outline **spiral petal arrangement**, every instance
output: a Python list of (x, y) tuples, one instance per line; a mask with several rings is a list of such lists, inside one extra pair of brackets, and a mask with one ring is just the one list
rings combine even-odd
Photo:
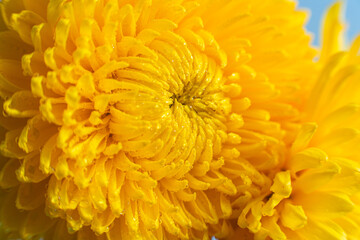
[(330, 57), (335, 50), (336, 42), (330, 42), (319, 63), (313, 60), (316, 54), (309, 44), (310, 38), (303, 29), (307, 14), (297, 11), (294, 2), (286, 0), (64, 0), (2, 0), (1, 5), (0, 36), (0, 92), (2, 111), (0, 118), (1, 131), (0, 188), (0, 239), (75, 239), (79, 240), (162, 239), (209, 239), (213, 236), (222, 239), (240, 238), (259, 239), (310, 239), (319, 234), (339, 239), (344, 236), (357, 237), (356, 207), (359, 178), (356, 151), (350, 151), (358, 142), (358, 125), (352, 121), (358, 113), (356, 80), (358, 76), (357, 44), (349, 52)]

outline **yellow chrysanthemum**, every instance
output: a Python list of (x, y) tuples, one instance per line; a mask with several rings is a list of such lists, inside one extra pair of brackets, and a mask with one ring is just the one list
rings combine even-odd
[(248, 201), (263, 194), (271, 186), (271, 176), (266, 174), (285, 160), (285, 148), (297, 129), (293, 122), (299, 119), (298, 109), (302, 108), (308, 84), (316, 73), (313, 50), (309, 46), (309, 37), (304, 33), (303, 26), (306, 14), (295, 11), (295, 3), (285, 0), (183, 1), (157, 0), (3, 0), (1, 4), (0, 41), (0, 89), (4, 114), (1, 119), (3, 141), (0, 148), (5, 158), (1, 160), (0, 184), (2, 188), (0, 216), (3, 238), (87, 239), (207, 239), (213, 234), (219, 237), (229, 237), (233, 227), (230, 219), (238, 217)]
[[(341, 45), (335, 33), (340, 31), (342, 24), (338, 21), (340, 4), (336, 3), (328, 12), (324, 33), (324, 42), (320, 61), (325, 63), (323, 68), (313, 88), (309, 98), (300, 123), (303, 123), (296, 138), (287, 152), (287, 160), (276, 173), (269, 191), (254, 199), (245, 207), (238, 220), (239, 227), (250, 230), (250, 238), (282, 240), (289, 239), (297, 240), (318, 239), (348, 239), (354, 240), (360, 238), (360, 210), (359, 206), (360, 178), (360, 167), (358, 147), (360, 143), (360, 127), (359, 123), (360, 109), (359, 81), (360, 77), (360, 37), (357, 38), (348, 52), (339, 52)], [(238, 236), (247, 231), (238, 229)]]

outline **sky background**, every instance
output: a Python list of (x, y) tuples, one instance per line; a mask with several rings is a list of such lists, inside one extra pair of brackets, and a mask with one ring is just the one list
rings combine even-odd
[[(304, 8), (309, 9), (311, 13), (309, 21), (307, 25), (307, 29), (314, 34), (314, 38), (313, 43), (317, 46), (319, 46), (319, 38), (320, 30), (322, 19), (326, 10), (331, 4), (335, 2), (334, 0), (298, 0), (298, 8)], [(350, 43), (356, 35), (360, 34), (360, 0), (346, 0), (345, 3), (344, 15), (347, 23), (347, 42)]]

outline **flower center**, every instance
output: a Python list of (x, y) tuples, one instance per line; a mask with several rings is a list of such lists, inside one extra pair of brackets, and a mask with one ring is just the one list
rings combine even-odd
[[(210, 116), (217, 113), (224, 114), (224, 108), (232, 108), (228, 100), (220, 91), (215, 94), (207, 93), (205, 89), (198, 90), (198, 87), (192, 86), (189, 84), (191, 86), (185, 86), (183, 91), (179, 94), (173, 94), (171, 98), (173, 102), (170, 105), (171, 108), (174, 104), (174, 102), (180, 103), (185, 108), (189, 110), (195, 111), (197, 113), (206, 113)], [(227, 106), (221, 106), (221, 103), (225, 104)], [(222, 86), (219, 86), (220, 90)]]

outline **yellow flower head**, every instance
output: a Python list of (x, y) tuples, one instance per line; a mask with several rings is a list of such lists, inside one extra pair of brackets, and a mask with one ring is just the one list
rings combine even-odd
[[(278, 169), (271, 186), (267, 192), (257, 198), (252, 199), (239, 216), (238, 225), (249, 230), (251, 238), (280, 240), (285, 239), (301, 240), (314, 239), (360, 239), (360, 210), (359, 206), (360, 178), (360, 167), (358, 147), (360, 143), (360, 127), (359, 123), (360, 111), (359, 83), (360, 75), (360, 36), (356, 39), (348, 52), (337, 52), (342, 47), (335, 32), (339, 33), (342, 25), (338, 19), (340, 4), (335, 4), (330, 9), (328, 13), (324, 31), (324, 43), (321, 55), (321, 61), (324, 65), (308, 99), (300, 121), (301, 127), (295, 139), (288, 150), (286, 162)], [(245, 234), (246, 231), (238, 229), (237, 236)]]
[[(218, 237), (229, 237), (233, 228), (231, 220), (238, 217), (248, 201), (261, 196), (271, 187), (271, 178), (267, 174), (285, 161), (285, 150), (298, 128), (292, 123), (299, 119), (298, 110), (303, 108), (307, 85), (316, 73), (313, 50), (309, 46), (309, 37), (304, 33), (303, 26), (306, 14), (295, 11), (295, 3), (287, 0), (214, 0), (183, 1), (173, 0), (3, 0), (1, 4), (0, 41), (0, 92), (4, 114), (0, 119), (3, 129), (1, 151), (6, 158), (1, 160), (0, 185), (4, 190), (1, 194), (0, 220), (4, 238), (87, 239), (207, 239), (215, 233)], [(272, 189), (277, 194), (288, 195), (288, 189), (277, 190), (287, 177), (285, 173), (276, 175)]]

